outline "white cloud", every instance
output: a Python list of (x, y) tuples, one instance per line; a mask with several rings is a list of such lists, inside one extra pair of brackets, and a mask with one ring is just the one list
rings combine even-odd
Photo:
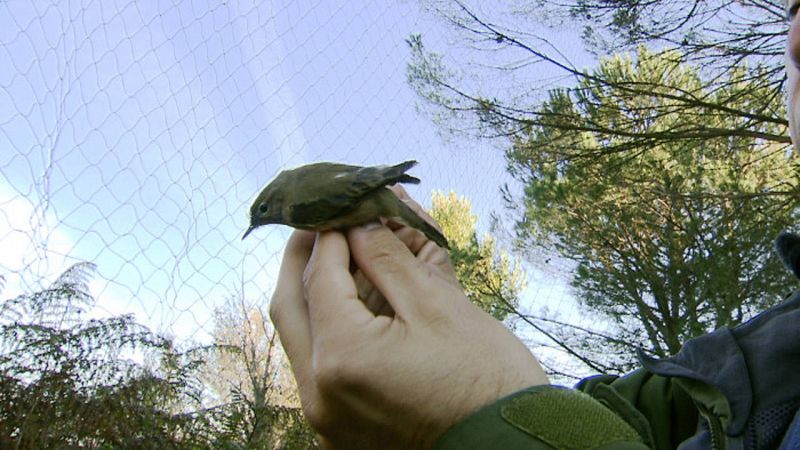
[[(69, 235), (58, 228), (58, 219), (50, 212), (42, 214), (30, 200), (20, 195), (5, 183), (0, 183), (0, 264), (0, 272), (5, 278), (5, 285), (0, 298), (13, 298), (21, 294), (39, 289), (48, 285), (78, 260), (69, 256), (74, 252), (75, 242)], [(106, 280), (101, 279), (97, 273), (89, 282), (89, 290), (97, 301), (95, 308), (88, 313), (88, 318), (108, 317), (133, 312), (138, 319), (144, 317), (141, 311), (134, 311), (129, 303), (123, 300), (126, 296)]]
[(31, 201), (20, 195), (4, 183), (0, 183), (0, 258), (0, 270), (6, 279), (2, 297), (13, 297), (31, 289), (41, 288), (41, 282), (51, 282), (71, 264), (67, 256), (72, 248), (72, 243), (68, 236), (54, 227), (56, 221), (52, 214), (46, 213), (42, 214)]

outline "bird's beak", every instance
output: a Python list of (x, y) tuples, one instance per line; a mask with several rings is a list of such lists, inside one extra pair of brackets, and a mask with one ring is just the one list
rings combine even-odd
[(248, 236), (256, 227), (254, 225), (250, 225), (250, 226), (246, 231), (242, 237), (242, 240)]

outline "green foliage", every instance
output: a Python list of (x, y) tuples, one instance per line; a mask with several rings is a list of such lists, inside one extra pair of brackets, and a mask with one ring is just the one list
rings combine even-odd
[(206, 448), (219, 449), (267, 449), (308, 450), (320, 448), (315, 439), (316, 435), (308, 424), (299, 408), (273, 404), (268, 405), (261, 409), (255, 407), (245, 398), (235, 395), (229, 403), (207, 410), (205, 414), (207, 422), (203, 428), (213, 430), (211, 442)]
[[(676, 352), (686, 339), (719, 327), (734, 325), (780, 300), (789, 279), (771, 249), (773, 237), (795, 220), (792, 198), (797, 194), (798, 166), (783, 146), (759, 138), (756, 132), (779, 133), (780, 124), (746, 124), (753, 133), (744, 134), (720, 133), (718, 137), (687, 138), (688, 130), (736, 129), (744, 119), (699, 106), (689, 112), (666, 95), (654, 96), (645, 91), (681, 89), (682, 93), (719, 105), (721, 97), (733, 108), (762, 110), (771, 99), (769, 92), (748, 78), (745, 70), (730, 72), (725, 89), (707, 93), (697, 72), (669, 54), (654, 54), (641, 47), (635, 57), (618, 56), (604, 60), (591, 78), (584, 79), (576, 89), (554, 91), (538, 111), (546, 120), (519, 133), (507, 154), (514, 175), (526, 185), (518, 227), (519, 237), (527, 246), (548, 245), (578, 265), (572, 283), (581, 302), (593, 313), (612, 320), (618, 328), (617, 341), (642, 345), (661, 357)], [(648, 140), (648, 136), (678, 135), (679, 139)]]
[[(34, 449), (76, 447), (103, 448), (162, 448), (191, 447), (200, 444), (191, 430), (194, 418), (177, 410), (194, 392), (188, 374), (192, 369), (172, 347), (169, 341), (152, 333), (135, 323), (131, 315), (104, 319), (86, 319), (85, 314), (95, 303), (87, 288), (87, 279), (95, 268), (89, 262), (71, 266), (47, 289), (6, 300), (0, 307), (0, 448)], [(159, 358), (162, 363), (156, 370), (136, 363), (131, 358), (137, 353)]]
[[(267, 329), (262, 315), (237, 316), (220, 312), (216, 345), (178, 352), (169, 340), (156, 335), (137, 323), (129, 315), (104, 319), (89, 319), (85, 317), (96, 302), (88, 291), (87, 281), (95, 267), (90, 263), (81, 263), (71, 267), (46, 289), (7, 300), (0, 305), (0, 448), (19, 449), (81, 448), (308, 449), (319, 447), (298, 406), (286, 398), (290, 393), (276, 387), (276, 367), (271, 362), (277, 348), (274, 332)], [(209, 391), (223, 400), (214, 406), (207, 407)], [(144, 359), (152, 363), (138, 363), (135, 359)], [(212, 382), (208, 374), (218, 375)], [(276, 397), (275, 392), (280, 392), (285, 398)]]
[[(798, 164), (791, 152), (782, 94), (785, 30), (781, 2), (773, 0), (746, 3), (673, 1), (635, 2), (572, 0), (562, 4), (540, 2), (526, 14), (551, 21), (566, 10), (569, 20), (585, 21), (595, 50), (602, 54), (642, 42), (659, 42), (659, 52), (639, 47), (636, 52), (604, 59), (596, 70), (579, 70), (556, 48), (531, 33), (487, 20), (464, 4), (437, 12), (475, 52), (458, 54), (449, 68), (443, 55), (427, 50), (418, 35), (410, 41), (409, 81), (444, 132), (498, 140), (506, 146), (510, 172), (525, 185), (522, 197), (506, 195), (509, 207), (518, 211), (518, 244), (534, 255), (559, 253), (573, 269), (572, 283), (586, 313), (596, 317), (588, 327), (541, 317), (520, 317), (594, 371), (625, 371), (634, 365), (633, 349), (639, 345), (660, 356), (676, 352), (686, 339), (717, 327), (734, 325), (779, 300), (790, 280), (771, 250), (774, 236), (797, 220)], [(537, 89), (537, 81), (552, 82), (537, 71), (553, 78), (562, 73), (569, 87), (552, 90)], [(469, 83), (475, 77), (492, 83)]]
[(498, 248), (496, 239), (490, 234), (485, 235), (479, 241), (476, 232), (477, 216), (472, 214), (470, 201), (451, 192), (446, 195), (440, 192), (433, 192), (431, 216), (439, 223), (451, 244), (450, 256), (457, 276), (471, 301), (499, 320), (503, 320), (516, 310), (519, 302), (519, 295), (525, 286), (525, 274), (518, 263), (511, 258), (505, 250)]

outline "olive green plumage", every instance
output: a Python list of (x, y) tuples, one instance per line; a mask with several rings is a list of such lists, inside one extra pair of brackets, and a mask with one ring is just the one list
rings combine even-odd
[(440, 232), (419, 216), (385, 186), (400, 183), (420, 183), (419, 179), (405, 173), (418, 162), (407, 161), (393, 166), (379, 166), (365, 167), (333, 163), (315, 163), (283, 171), (263, 189), (250, 208), (250, 225), (242, 239), (259, 226), (269, 224), (282, 224), (301, 229), (319, 231), (352, 227), (376, 220), (380, 217), (391, 219), (419, 230), (438, 245), (444, 248), (449, 248), (447, 240)]

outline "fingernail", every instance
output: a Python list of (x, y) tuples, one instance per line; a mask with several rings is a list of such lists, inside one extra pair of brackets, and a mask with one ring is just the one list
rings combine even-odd
[(379, 221), (373, 221), (363, 224), (362, 227), (363, 229), (368, 231), (373, 230), (377, 228), (379, 228), (383, 226), (381, 222)]

